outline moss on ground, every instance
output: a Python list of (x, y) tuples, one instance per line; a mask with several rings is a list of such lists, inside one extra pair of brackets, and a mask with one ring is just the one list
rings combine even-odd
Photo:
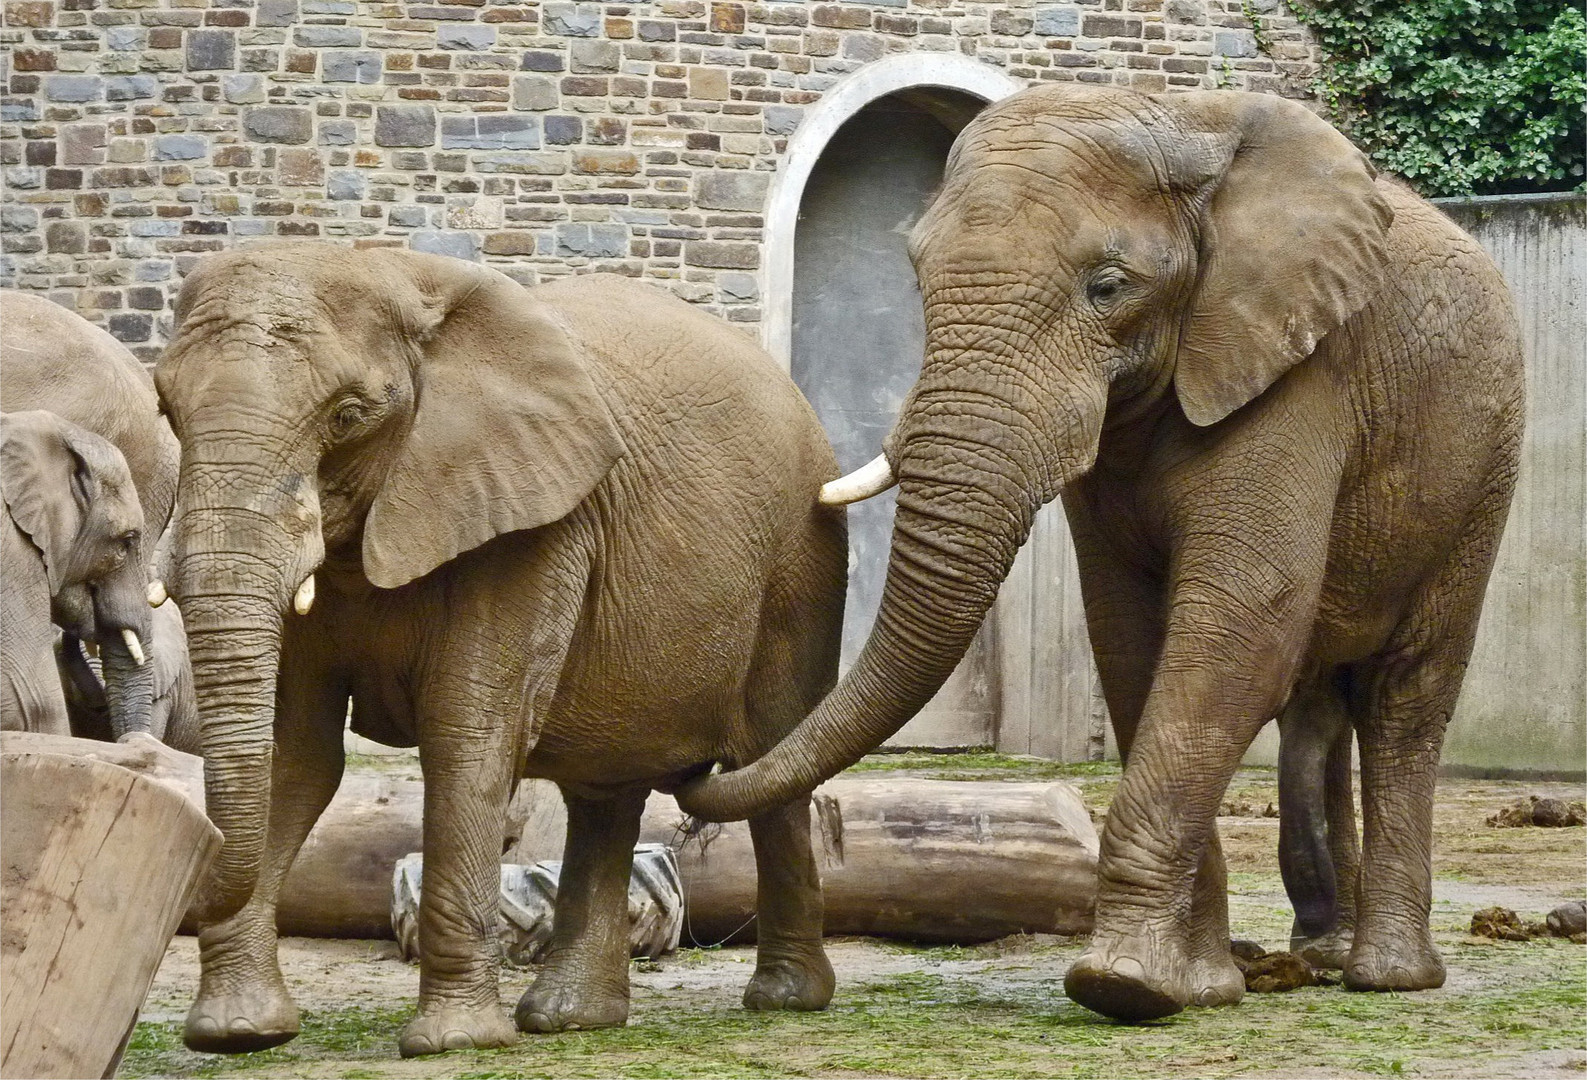
[[(1352, 994), (1334, 986), (1278, 995), (1250, 995), (1235, 1009), (1193, 1010), (1161, 1022), (1131, 1027), (1108, 1022), (1063, 998), (1060, 975), (1081, 946), (1065, 940), (963, 947), (880, 946), (921, 960), (923, 968), (842, 987), (831, 1008), (819, 1015), (759, 1014), (692, 1001), (687, 993), (653, 995), (638, 1003), (628, 1028), (527, 1038), (510, 1049), (400, 1062), (394, 1044), (408, 1008), (306, 1012), (300, 1038), (276, 1050), (229, 1059), (193, 1054), (180, 1047), (180, 1024), (140, 1024), (122, 1070), (122, 1076), (509, 1077), (1051, 1076), (1104, 1077), (1279, 1075), (1301, 1070), (1314, 1075), (1448, 1074), (1476, 1054), (1505, 1056), (1582, 1048), (1587, 1042), (1587, 949), (1564, 942), (1482, 944), (1445, 930), (1440, 942), (1462, 986), (1421, 994)], [(1039, 976), (1012, 981), (988, 977), (1003, 968), (1036, 968)]]
[[(684, 951), (636, 971), (634, 1009), (628, 1028), (525, 1038), (509, 1049), (403, 1061), (396, 1054), (396, 1037), (414, 1007), (411, 991), (367, 990), (344, 1008), (323, 1008), (345, 990), (326, 984), (329, 953), (317, 953), (300, 1038), (273, 1051), (230, 1058), (195, 1054), (182, 1047), (178, 1021), (140, 1023), (119, 1075), (127, 1077), (451, 1077), (1005, 1077), (1445, 1076), (1514, 1076), (1587, 1072), (1587, 948), (1562, 941), (1491, 942), (1466, 935), (1474, 900), (1437, 902), (1431, 923), (1451, 974), (1445, 989), (1416, 994), (1354, 994), (1332, 986), (1275, 995), (1250, 995), (1235, 1009), (1191, 1010), (1162, 1022), (1132, 1027), (1111, 1023), (1064, 998), (1062, 975), (1083, 946), (1075, 938), (1015, 938), (974, 946), (937, 947), (851, 938), (833, 944), (849, 963), (831, 1008), (816, 1015), (747, 1013), (735, 1005), (753, 953), (747, 948)], [(1441, 782), (1436, 818), (1435, 872), (1440, 881), (1523, 888), (1517, 897), (1580, 897), (1585, 829), (1488, 829), (1485, 818), (1535, 786), (1503, 782)], [(1236, 806), (1219, 821), (1229, 865), (1232, 932), (1272, 948), (1285, 945), (1291, 920), (1274, 859), (1277, 823), (1261, 813), (1277, 797), (1273, 770), (1243, 769), (1224, 798)], [(953, 779), (1070, 780), (1100, 815), (1121, 775), (1115, 763), (1069, 765), (989, 753), (903, 754), (872, 755), (855, 768), (861, 772), (898, 771)], [(167, 1017), (181, 1015), (195, 974), (159, 1002)], [(508, 972), (502, 986), (509, 1005), (529, 980), (523, 972)], [(374, 970), (390, 963), (364, 951), (348, 951)]]

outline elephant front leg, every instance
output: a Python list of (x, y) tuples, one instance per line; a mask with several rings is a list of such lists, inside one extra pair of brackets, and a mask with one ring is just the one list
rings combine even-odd
[(493, 710), (470, 700), (467, 691), (454, 686), (452, 694), (435, 695), (452, 706), (448, 710), (429, 708), (421, 718), (420, 751), (424, 783), (423, 874), (419, 908), (420, 986), (418, 1012), (399, 1035), (399, 1053), (407, 1057), (464, 1049), (498, 1048), (517, 1042), (518, 1033), (502, 1009), (499, 994), (499, 947), (496, 935), (500, 888), (499, 851), (512, 775), (511, 754), (502, 732), (493, 730)]
[(338, 787), (343, 771), (342, 724), (348, 695), (327, 681), (314, 684), (305, 679), (282, 680), (274, 753), (267, 843), (254, 895), (242, 909), (225, 921), (200, 927), (201, 981), (198, 996), (186, 1019), (182, 1038), (190, 1049), (218, 1054), (264, 1050), (290, 1040), (299, 1033), (299, 1014), (282, 977), (277, 958), (276, 909), (281, 886), (299, 849)]
[(584, 799), (563, 791), (568, 811), (567, 834), (552, 931), (541, 973), (517, 1004), (516, 1023), (523, 1031), (550, 1032), (622, 1026), (629, 1012), (629, 943), (628, 892), (634, 845), (638, 837), (647, 791), (633, 788), (603, 800)]
[(1261, 726), (1260, 709), (1248, 710), (1242, 722), (1225, 726), (1194, 726), (1190, 735), (1168, 731), (1149, 702), (1124, 777), (1110, 807), (1101, 842), (1096, 925), (1088, 949), (1066, 974), (1065, 989), (1069, 997), (1090, 1009), (1132, 1023), (1179, 1013), (1188, 1004), (1215, 1005), (1234, 1003), (1243, 994), (1244, 982), (1229, 952), (1223, 860), (1214, 829), (1218, 802), (1251, 738)]
[(823, 903), (820, 881), (811, 847), (810, 828), (810, 800), (808, 796), (749, 821), (758, 875), (757, 899), (758, 921), (757, 967), (742, 997), (745, 1007), (752, 1010), (818, 1011), (826, 1007), (834, 993), (835, 977), (822, 945)]
[(1228, 952), (1222, 857), (1215, 837), (1217, 806), (1253, 737), (1275, 712), (1292, 683), (1310, 634), (1325, 557), (1326, 530), (1307, 528), (1308, 515), (1298, 512), (1257, 522), (1256, 535), (1231, 544), (1215, 509), (1237, 500), (1228, 493), (1211, 491), (1200, 503), (1213, 509), (1206, 520), (1183, 523), (1164, 643), (1129, 754), (1124, 777), (1109, 809), (1101, 840), (1096, 926), (1090, 946), (1065, 977), (1069, 996), (1095, 1011), (1133, 1022), (1169, 1015), (1192, 1003), (1219, 1004), (1237, 1001), (1244, 988)]

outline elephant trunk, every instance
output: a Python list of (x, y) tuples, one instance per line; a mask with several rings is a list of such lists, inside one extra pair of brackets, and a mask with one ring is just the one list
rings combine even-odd
[(191, 910), (201, 923), (214, 923), (238, 911), (252, 896), (267, 835), (278, 671), (284, 613), (306, 559), (318, 560), (316, 519), (312, 546), (252, 508), (189, 504), (190, 493), (257, 489), (259, 484), (207, 475), (208, 470), (184, 468), (182, 509), (176, 523), (173, 594), (180, 605), (186, 626), (205, 766), (206, 811), (225, 839)]
[(117, 739), (131, 732), (150, 732), (155, 684), (154, 670), (148, 655), (152, 648), (152, 614), (146, 601), (146, 577), (142, 563), (130, 559), (120, 572), (97, 585), (92, 589), (96, 640), (100, 648), (100, 658), (112, 735)]
[[(132, 732), (153, 733), (153, 702), (155, 691), (154, 665), (145, 657), (141, 663), (133, 655), (126, 641), (119, 635), (105, 637), (100, 644), (100, 659), (112, 738), (118, 739)], [(139, 635), (146, 648), (148, 644), (147, 636)]]
[[(708, 820), (731, 820), (751, 816), (808, 792), (895, 733), (936, 694), (967, 651), (1030, 529), (1042, 501), (1015, 458), (1001, 446), (987, 446), (979, 420), (930, 419), (931, 405), (918, 390), (900, 423), (899, 495), (884, 593), (871, 635), (855, 664), (839, 684), (793, 732), (759, 760), (740, 770), (696, 780), (677, 793), (684, 811)], [(1018, 421), (1017, 414), (1007, 415), (1005, 433)]]

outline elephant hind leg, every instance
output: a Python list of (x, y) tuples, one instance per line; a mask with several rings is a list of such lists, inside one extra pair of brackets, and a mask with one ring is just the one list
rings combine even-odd
[(633, 852), (648, 791), (633, 787), (606, 799), (585, 799), (563, 790), (568, 813), (567, 833), (552, 933), (540, 975), (518, 1002), (515, 1018), (519, 1030), (544, 1033), (623, 1026), (629, 1013), (629, 949), (628, 892)]
[(1279, 865), (1295, 915), (1290, 948), (1318, 966), (1340, 968), (1349, 950), (1354, 919), (1354, 894), (1359, 858), (1355, 827), (1351, 771), (1353, 732), (1347, 707), (1348, 671), (1329, 671), (1297, 689), (1279, 720), (1281, 736), (1278, 777), (1280, 809)]
[(276, 909), (281, 886), (303, 842), (338, 787), (343, 771), (342, 725), (348, 696), (344, 688), (328, 679), (282, 679), (281, 706), (277, 720), (267, 844), (254, 895), (240, 911), (222, 922), (200, 927), (201, 981), (198, 996), (186, 1019), (182, 1038), (189, 1049), (214, 1053), (238, 1053), (266, 1049), (293, 1039), (299, 1032), (299, 1014), (281, 975), (277, 957)]
[(819, 1011), (829, 1004), (835, 988), (835, 975), (823, 947), (823, 899), (818, 871), (812, 852), (810, 830), (810, 798), (803, 798), (749, 820), (757, 868), (757, 967), (742, 997), (745, 1007), (752, 1010)]
[(1475, 509), (1460, 539), (1438, 571), (1420, 584), (1385, 649), (1374, 660), (1357, 665), (1352, 705), (1361, 754), (1363, 838), (1354, 941), (1343, 975), (1346, 987), (1361, 990), (1409, 990), (1441, 987), (1446, 972), (1430, 935), (1432, 816), (1437, 767), (1445, 730), (1454, 709), (1476, 634), (1482, 601), (1499, 542), (1511, 477), (1500, 473), (1485, 502)]

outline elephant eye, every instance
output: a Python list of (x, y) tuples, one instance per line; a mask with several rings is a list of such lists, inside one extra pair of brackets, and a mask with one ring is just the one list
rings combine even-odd
[(1118, 300), (1124, 290), (1125, 280), (1123, 274), (1117, 271), (1100, 273), (1092, 280), (1087, 289), (1087, 297), (1089, 302), (1098, 309), (1106, 308)]
[(332, 436), (339, 439), (346, 436), (363, 423), (365, 416), (365, 409), (362, 403), (354, 399), (347, 399), (338, 404), (332, 414), (330, 422)]
[(137, 530), (129, 530), (118, 536), (117, 541), (123, 550), (130, 553), (137, 545), (139, 538), (139, 534)]

